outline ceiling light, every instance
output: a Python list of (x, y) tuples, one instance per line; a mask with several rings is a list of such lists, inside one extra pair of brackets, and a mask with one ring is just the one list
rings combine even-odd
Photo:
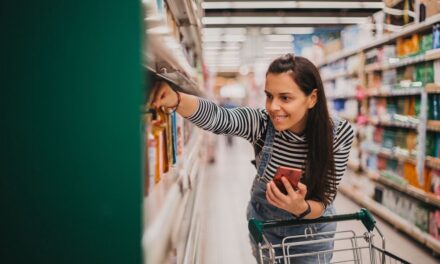
[(265, 50), (264, 53), (266, 55), (274, 55), (278, 54), (280, 55), (288, 53), (292, 53), (294, 51), (292, 50), (287, 51), (281, 50)]
[(367, 18), (363, 17), (203, 17), (201, 22), (205, 25), (212, 25), (225, 24), (232, 25), (236, 24), (238, 25), (242, 24), (253, 25), (278, 24), (358, 24), (367, 22)]
[(223, 34), (240, 35), (245, 35), (247, 32), (246, 28), (203, 28), (202, 30), (202, 34), (205, 35), (219, 35)]
[(371, 8), (382, 9), (384, 6), (383, 2), (357, 2), (335, 1), (328, 2), (320, 1), (248, 1), (246, 2), (206, 2), (202, 3), (202, 8), (205, 9), (290, 9), (294, 8), (311, 9), (319, 8), (336, 9), (364, 9)]
[(211, 35), (209, 36), (203, 36), (203, 42), (220, 42), (224, 41), (227, 42), (243, 42), (246, 40), (246, 36), (244, 35), (215, 35)]
[(293, 50), (292, 46), (265, 46), (264, 49), (267, 50), (280, 50), (293, 51)]
[(314, 32), (314, 28), (310, 27), (284, 27), (286, 28), (280, 27), (276, 27), (278, 28), (273, 28), (275, 34), (311, 34)]
[(293, 36), (291, 35), (266, 35), (265, 38), (268, 41), (272, 41), (277, 42), (275, 41), (288, 42), (292, 42), (293, 40)]

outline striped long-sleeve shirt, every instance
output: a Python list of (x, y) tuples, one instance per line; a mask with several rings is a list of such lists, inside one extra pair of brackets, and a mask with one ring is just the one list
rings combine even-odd
[[(197, 111), (187, 118), (199, 127), (217, 134), (226, 134), (239, 136), (244, 138), (254, 145), (257, 144), (261, 146), (264, 144), (264, 135), (268, 124), (269, 116), (266, 110), (243, 107), (228, 109), (217, 106), (215, 103), (200, 98)], [(277, 167), (282, 166), (297, 168), (304, 170), (308, 147), (306, 136), (300, 136), (288, 130), (275, 132), (274, 141), (271, 159), (262, 178), (267, 182), (273, 178), (276, 171)], [(338, 185), (346, 169), (349, 154), (354, 135), (353, 129), (348, 121), (342, 120), (336, 130), (333, 143), (335, 167), (335, 174), (336, 186)], [(329, 197), (333, 200), (336, 195), (337, 189), (328, 190)]]

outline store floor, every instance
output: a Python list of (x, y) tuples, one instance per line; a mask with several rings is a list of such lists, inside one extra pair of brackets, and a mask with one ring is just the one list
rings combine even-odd
[[(207, 166), (204, 176), (203, 183), (201, 211), (202, 227), (201, 238), (202, 249), (201, 263), (220, 264), (255, 263), (249, 243), (247, 224), (245, 214), (247, 203), (249, 199), (249, 190), (255, 173), (255, 169), (250, 162), (253, 150), (250, 144), (240, 138), (234, 138), (234, 146), (227, 147), (225, 137), (218, 137), (216, 151), (216, 159), (214, 164)], [(378, 219), (378, 224), (385, 236), (388, 250), (412, 263), (434, 264), (440, 262), (432, 257), (429, 251), (424, 249), (416, 242), (403, 235), (384, 222)], [(341, 194), (338, 194), (335, 205), (339, 213), (349, 213), (358, 211), (360, 207)], [(366, 230), (356, 222), (343, 222), (338, 225), (338, 229), (353, 230), (358, 234), (362, 234)]]

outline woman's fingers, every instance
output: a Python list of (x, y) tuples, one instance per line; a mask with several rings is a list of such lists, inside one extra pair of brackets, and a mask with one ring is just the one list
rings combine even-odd
[(301, 196), (305, 197), (307, 193), (307, 186), (300, 182), (298, 184), (298, 192)]
[(274, 185), (273, 181), (272, 181), (267, 184), (267, 189), (266, 193), (268, 197), (269, 197), (271, 201), (273, 201), (276, 206), (279, 207), (281, 206), (282, 202), (275, 194), (276, 191), (280, 192), (279, 191), (275, 184)]
[(273, 181), (270, 181), (269, 183), (271, 188), (272, 194), (275, 200), (279, 202), (280, 204), (284, 204), (287, 197), (287, 196), (282, 193)]
[(169, 107), (173, 106), (174, 101), (178, 101), (176, 100), (178, 99), (173, 97), (175, 93), (173, 91), (172, 93), (172, 88), (165, 82), (163, 82), (158, 86), (153, 95), (153, 103), (152, 103), (154, 107), (158, 108), (162, 106)]
[(289, 196), (294, 194), (295, 192), (292, 186), (288, 180), (284, 177), (281, 178), (281, 179), (287, 192)]

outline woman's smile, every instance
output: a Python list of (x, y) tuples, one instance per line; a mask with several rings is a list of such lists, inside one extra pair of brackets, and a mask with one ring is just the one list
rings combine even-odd
[(272, 114), (272, 118), (274, 122), (281, 123), (285, 121), (288, 117), (288, 115), (275, 114), (277, 115)]

